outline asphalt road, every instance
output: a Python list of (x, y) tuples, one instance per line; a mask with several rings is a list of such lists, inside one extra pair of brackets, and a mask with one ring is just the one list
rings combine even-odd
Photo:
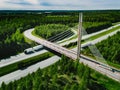
[[(47, 52), (49, 52), (47, 50), (43, 49), (38, 52), (33, 53), (29, 54), (25, 54), (24, 52), (17, 55), (12, 56), (8, 58), (1, 59), (0, 62), (0, 67), (3, 67), (16, 62), (21, 61), (25, 59), (30, 58), (37, 55)], [(75, 34), (72, 36), (68, 38), (64, 39), (65, 40), (69, 39), (75, 36), (77, 33), (75, 30), (72, 30)], [(63, 40), (60, 41), (56, 43), (58, 43), (63, 41)], [(65, 43), (66, 42), (64, 42), (64, 43)]]
[[(82, 40), (88, 39), (93, 36), (101, 33), (107, 31), (111, 30), (113, 28), (120, 26), (120, 24), (117, 24), (117, 25), (109, 27), (109, 28), (102, 30), (101, 31), (90, 34), (89, 34), (82, 36)], [(118, 30), (117, 30), (113, 32), (103, 36), (99, 38), (94, 40), (94, 41), (87, 42), (81, 45), (82, 46), (84, 46), (90, 43), (91, 42), (94, 44), (99, 42), (108, 38), (108, 36), (112, 36), (112, 35), (116, 34), (117, 31), (120, 31), (120, 29)], [(73, 39), (64, 43), (62, 43), (59, 45), (63, 46), (73, 42), (75, 42), (79, 39)]]
[[(51, 65), (58, 61), (60, 58), (61, 57), (55, 56), (54, 56), (50, 58), (45, 60), (33, 65), (29, 66), (29, 67), (22, 70), (18, 70), (11, 73), (3, 76), (1, 77), (0, 78), (0, 85), (1, 85), (3, 81), (7, 84), (8, 83), (12, 81), (17, 80), (28, 75), (30, 73), (34, 72), (38, 70), (38, 68), (42, 68), (41, 69)], [(120, 74), (118, 73), (112, 72), (112, 71), (102, 67), (101, 65), (94, 63), (91, 62), (91, 61), (83, 59), (82, 57), (80, 60), (80, 62), (81, 62), (98, 71), (99, 72), (105, 74), (103, 75), (107, 75), (107, 76), (112, 78), (116, 80), (116, 81), (120, 81)]]
[[(110, 36), (115, 35), (119, 30), (120, 32), (120, 29), (119, 29), (115, 31), (101, 37), (94, 40), (89, 41), (82, 44), (81, 47), (83, 47), (89, 44), (93, 44), (93, 45), (106, 39)], [(76, 49), (73, 50), (76, 51), (77, 51), (77, 47)], [(73, 42), (75, 42), (74, 40)], [(68, 43), (69, 45), (69, 42)], [(67, 44), (67, 43), (66, 42), (66, 44)]]
[[(112, 70), (101, 67), (100, 68), (101, 65), (97, 63), (90, 60), (91, 59), (88, 60), (84, 58), (81, 58), (80, 61), (84, 63), (85, 64), (86, 64), (90, 67), (96, 70), (97, 71), (101, 72), (101, 73), (106, 75), (118, 81), (120, 81), (120, 73), (117, 72), (117, 74), (112, 71)], [(35, 41), (36, 42), (40, 41), (38, 37), (33, 36), (32, 33), (30, 36), (30, 33), (34, 30), (31, 29), (24, 32), (27, 33), (24, 35), (30, 39)], [(105, 39), (110, 35), (112, 35), (116, 33), (118, 31), (114, 32), (113, 32), (109, 34), (104, 36), (104, 37), (105, 38), (101, 37), (93, 41), (95, 44), (95, 42), (99, 42), (101, 40)], [(48, 42), (48, 46), (50, 48), (52, 48), (53, 45), (54, 48), (54, 44), (50, 44)], [(52, 50), (62, 49), (63, 48), (58, 45), (58, 47), (55, 47), (57, 48)], [(72, 54), (73, 56), (72, 52), (68, 52), (71, 56)], [(67, 51), (64, 51), (62, 52), (66, 54), (67, 52)], [(100, 67), (95, 67), (95, 66), (99, 66)], [(41, 41), (40, 43), (42, 43)], [(50, 45), (51, 45), (50, 47), (49, 45)], [(76, 55), (77, 57), (77, 54)]]
[(41, 51), (30, 54), (26, 54), (22, 53), (15, 56), (11, 56), (10, 58), (6, 59), (2, 59), (0, 62), (0, 67), (6, 66), (13, 63), (24, 60), (31, 57), (39, 55), (43, 53), (48, 52), (48, 51), (44, 49), (42, 50)]
[(22, 70), (18, 70), (11, 73), (3, 76), (1, 77), (0, 78), (0, 86), (2, 83), (3, 82), (7, 83), (6, 84), (10, 82), (11, 81), (17, 80), (28, 75), (30, 73), (34, 72), (38, 70), (38, 68), (42, 68), (41, 69), (51, 65), (58, 61), (60, 58), (61, 57), (55, 56), (52, 57), (47, 59), (43, 61), (39, 62), (36, 64), (29, 66), (29, 67)]
[[(23, 70), (18, 70), (9, 74), (5, 75), (1, 77), (0, 78), (0, 84), (4, 81), (6, 83), (10, 83), (8, 82), (16, 80), (20, 79), (20, 78), (25, 76), (29, 73), (35, 72), (38, 68), (43, 68), (55, 63), (56, 62), (61, 58), (57, 56), (54, 56), (50, 58), (38, 63), (34, 65), (29, 66), (29, 67)], [(109, 77), (110, 77), (118, 81), (120, 81), (120, 73), (113, 72), (110, 70), (105, 68), (100, 65), (84, 59), (82, 58), (81, 57), (80, 62), (84, 62), (82, 63), (86, 64), (92, 68), (108, 76)], [(101, 40), (102, 40), (104, 39), (100, 39), (95, 42), (97, 42)], [(106, 38), (108, 37), (107, 35)]]
[[(0, 67), (2, 67), (16, 62), (21, 61), (28, 58), (41, 54), (45, 52), (47, 52), (47, 50), (41, 50), (41, 51), (34, 53), (26, 55), (27, 54), (21, 53), (17, 55), (13, 56), (12, 56), (9, 58), (4, 59), (0, 60)], [(117, 25), (109, 27), (109, 28), (102, 30), (98, 32), (86, 35), (83, 36), (82, 39), (85, 39), (95, 35), (106, 31), (116, 27), (119, 26), (120, 26), (120, 24), (117, 24)], [(82, 44), (82, 46), (85, 46), (89, 44), (89, 43), (93, 43), (94, 44), (103, 40), (107, 38), (107, 37), (112, 35), (116, 33), (118, 31), (114, 31), (116, 32), (113, 32), (108, 35), (106, 35), (93, 41)], [(62, 46), (68, 44), (72, 42), (76, 42), (77, 40), (78, 39), (75, 39), (68, 41), (60, 44), (60, 46)], [(74, 30), (71, 31), (74, 31), (75, 35), (74, 36), (78, 33)], [(61, 42), (65, 40), (70, 39), (68, 38), (66, 39), (65, 39), (59, 42)], [(77, 47), (76, 49), (73, 50), (76, 51), (77, 51)]]

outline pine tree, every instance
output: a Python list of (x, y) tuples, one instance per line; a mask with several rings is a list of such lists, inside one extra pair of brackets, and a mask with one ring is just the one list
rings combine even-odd
[(6, 90), (6, 84), (3, 82), (1, 86), (1, 90)]

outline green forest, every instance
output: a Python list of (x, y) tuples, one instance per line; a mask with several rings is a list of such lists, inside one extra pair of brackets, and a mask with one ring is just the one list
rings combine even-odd
[[(81, 63), (81, 64), (77, 61), (72, 60), (64, 56), (63, 55), (61, 60), (60, 60), (56, 63), (50, 66), (43, 69), (39, 69), (31, 74), (27, 75), (27, 76), (9, 83), (9, 84), (2, 83), (0, 90), (120, 90), (120, 83), (117, 82), (111, 79), (106, 76), (99, 73)], [(25, 41), (25, 37), (23, 36), (23, 32), (28, 29), (36, 27), (35, 28), (35, 33), (46, 39), (47, 39), (66, 30), (69, 30), (69, 28), (73, 27), (78, 24), (78, 12), (58, 12), (54, 13), (43, 13), (39, 14), (35, 13), (0, 13), (0, 59), (2, 58), (6, 58), (12, 55), (15, 55), (19, 53), (24, 51), (24, 49), (34, 46), (33, 44), (30, 44)], [(91, 12), (83, 12), (83, 25), (87, 32), (87, 33), (91, 33), (96, 32), (109, 27), (113, 25), (111, 24), (120, 21), (120, 11), (93, 11)], [(120, 40), (119, 35), (120, 37), (120, 32), (117, 33), (117, 34), (97, 44), (96, 44), (98, 48), (106, 60), (115, 63), (120, 64), (120, 51), (119, 46)], [(32, 58), (26, 59), (23, 61), (15, 63), (6, 67), (0, 68), (3, 72), (0, 73), (1, 76), (16, 70), (26, 68), (31, 65), (38, 62), (51, 56), (53, 56), (53, 54), (49, 53), (45, 53), (45, 54), (37, 56)], [(83, 53), (88, 54), (86, 55), (91, 55), (89, 50), (90, 49), (86, 48)], [(69, 45), (65, 47), (68, 47), (73, 46), (77, 44), (77, 42), (74, 43)]]
[(86, 66), (81, 63), (81, 64), (77, 61), (72, 60), (64, 56), (61, 57), (63, 58), (56, 63), (48, 67), (43, 69), (39, 69), (35, 72), (21, 79), (10, 83), (6, 85), (5, 83), (2, 83), (0, 90), (119, 90), (120, 88), (120, 83), (117, 82), (113, 80), (108, 78), (109, 77), (104, 76), (97, 72), (91, 69), (87, 66)]
[(60, 34), (59, 33), (69, 29), (70, 28), (66, 25), (58, 24), (49, 24), (45, 25), (42, 25), (35, 27), (35, 33), (43, 38), (47, 39), (51, 37), (51, 36), (55, 36), (56, 34)]
[[(66, 27), (72, 27), (78, 23), (78, 12), (65, 12), (47, 13), (48, 14), (44, 13), (40, 14), (34, 13), (27, 13), (23, 12), (25, 13), (0, 13), (0, 58), (6, 58), (12, 55), (19, 54), (17, 53), (23, 52), (23, 50), (29, 47), (33, 46), (33, 45), (26, 43), (24, 38), (23, 33), (26, 29), (33, 28), (37, 26), (53, 24), (57, 24), (59, 25), (61, 24)], [(92, 25), (94, 26), (95, 31), (105, 28), (109, 27), (113, 22), (117, 22), (120, 21), (120, 15), (119, 17), (120, 11), (93, 11), (91, 12), (83, 12), (84, 15), (83, 20), (85, 22), (89, 22), (93, 23), (94, 22), (96, 23), (99, 22), (103, 23), (101, 24)], [(93, 28), (93, 27), (90, 27), (90, 25), (87, 26), (91, 28), (90, 29), (86, 31), (88, 31), (88, 33), (93, 32)], [(102, 28), (99, 26), (103, 25)], [(48, 36), (44, 36), (47, 37), (50, 35), (48, 33)], [(63, 31), (62, 29), (61, 31)], [(16, 37), (17, 36), (19, 37)]]
[[(112, 36), (109, 36), (108, 39), (102, 41), (96, 44), (97, 47), (100, 52), (106, 60), (117, 64), (120, 64), (120, 47), (119, 49), (120, 43), (120, 32), (116, 32), (118, 33)], [(87, 48), (83, 51), (83, 53), (89, 55), (93, 55), (90, 53), (90, 49), (88, 48)]]
[[(41, 36), (43, 38), (47, 39), (56, 35), (57, 34), (58, 34), (67, 30), (70, 30), (70, 28), (74, 28), (67, 25), (61, 24), (45, 24), (47, 25), (42, 25), (35, 27), (35, 34)], [(99, 31), (101, 30), (109, 27), (112, 26), (112, 23), (108, 22), (85, 22), (84, 21), (83, 26), (87, 32), (88, 34)], [(75, 24), (77, 27), (77, 24), (75, 23), (71, 23), (71, 25), (75, 27)]]
[(83, 26), (86, 31), (88, 34), (102, 30), (111, 26), (112, 26), (112, 23), (108, 22), (83, 22)]

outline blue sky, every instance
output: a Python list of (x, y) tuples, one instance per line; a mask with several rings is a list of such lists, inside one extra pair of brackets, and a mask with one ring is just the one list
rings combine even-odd
[(0, 0), (0, 10), (89, 10), (104, 9), (120, 9), (120, 0), (114, 0), (116, 1), (112, 0)]

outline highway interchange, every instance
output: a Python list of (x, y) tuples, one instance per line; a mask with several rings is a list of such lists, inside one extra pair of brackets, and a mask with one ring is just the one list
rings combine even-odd
[[(40, 41), (40, 38), (37, 37), (32, 35), (32, 31), (35, 29), (32, 29), (25, 31), (25, 36), (30, 39), (34, 41), (47, 47), (53, 49), (51, 50), (55, 50), (55, 51), (65, 55), (75, 60), (76, 59), (77, 59), (76, 55), (77, 57), (77, 53), (74, 52), (76, 51), (66, 49), (62, 47), (59, 45), (55, 46), (57, 45), (53, 43), (45, 40), (44, 41)], [(81, 56), (85, 58), (80, 58), (80, 62), (84, 62), (83, 63), (88, 65), (90, 67), (108, 76), (118, 81), (120, 81), (120, 73), (119, 72), (115, 72), (115, 73), (111, 70), (109, 70), (105, 68), (100, 67), (101, 64), (99, 64), (95, 62), (94, 62), (90, 59), (88, 57), (83, 56)], [(102, 40), (101, 38), (103, 37), (101, 37), (97, 39), (98, 40), (93, 42), (99, 42), (99, 39)], [(88, 58), (90, 60), (87, 60)], [(44, 43), (45, 41), (45, 45)], [(85, 59), (86, 57), (87, 59)]]
[[(1, 77), (0, 78), (0, 84), (1, 84), (3, 80), (5, 83), (9, 83), (11, 81), (18, 80), (20, 78), (25, 76), (29, 73), (31, 73), (35, 71), (39, 68), (43, 68), (48, 66), (56, 62), (60, 59), (60, 57), (55, 55), (55, 56), (52, 57), (36, 64), (35, 65), (31, 65), (31, 66), (23, 70), (18, 70), (9, 74), (5, 75)], [(100, 65), (84, 59), (82, 58), (81, 57), (80, 62), (82, 62), (86, 64), (92, 68), (112, 78), (118, 81), (120, 81), (120, 73), (114, 72), (113, 72), (110, 70), (104, 68)], [(48, 51), (46, 50), (40, 50), (42, 51), (29, 55), (28, 55), (22, 58), (20, 58), (21, 57), (23, 53), (21, 55), (17, 55), (17, 57), (19, 57), (16, 61), (16, 58), (14, 57), (12, 57), (10, 61), (6, 60), (8, 61), (2, 60), (0, 63), (0, 67), (5, 66), (18, 61), (31, 57), (32, 57), (39, 54), (46, 52)], [(113, 32), (109, 34), (99, 38), (93, 41), (93, 43), (96, 43), (107, 38), (107, 37), (116, 33), (118, 31), (114, 31), (116, 32)], [(30, 34), (32, 29), (30, 30), (25, 31), (24, 35), (33, 40), (32, 36), (28, 35), (28, 33)], [(77, 50), (75, 49), (77, 48), (73, 49), (73, 50)], [(37, 36), (36, 38), (38, 39)], [(68, 43), (70, 43), (69, 41)]]
[[(31, 54), (28, 55), (23, 53), (17, 54), (19, 55), (11, 56), (10, 58), (2, 59), (0, 61), (0, 67), (1, 67), (17, 62), (28, 58), (44, 53), (48, 51), (44, 49), (45, 50), (40, 50), (42, 51), (38, 52)], [(114, 35), (117, 31), (120, 31), (120, 30), (119, 30), (115, 31), (106, 35), (94, 40), (94, 41), (87, 42), (81, 45), (83, 46), (88, 45), (86, 44), (93, 43), (93, 45), (96, 41), (96, 43), (103, 40), (108, 38), (108, 36), (110, 36)], [(102, 30), (98, 32), (86, 35), (82, 36), (82, 40), (85, 39), (89, 38), (90, 37), (98, 34), (106, 31), (116, 27), (119, 26), (120, 26), (120, 24), (116, 24), (118, 25), (112, 26), (109, 28)], [(71, 40), (63, 43), (59, 43), (62, 41), (57, 42), (55, 42), (61, 46), (67, 45), (68, 44), (72, 42), (76, 42), (77, 40), (78, 39), (73, 39)], [(78, 33), (74, 30), (73, 30), (75, 34), (75, 35), (72, 36), (72, 37), (76, 35)], [(77, 48), (75, 48), (74, 51), (77, 51)], [(64, 40), (70, 39), (68, 38)]]

